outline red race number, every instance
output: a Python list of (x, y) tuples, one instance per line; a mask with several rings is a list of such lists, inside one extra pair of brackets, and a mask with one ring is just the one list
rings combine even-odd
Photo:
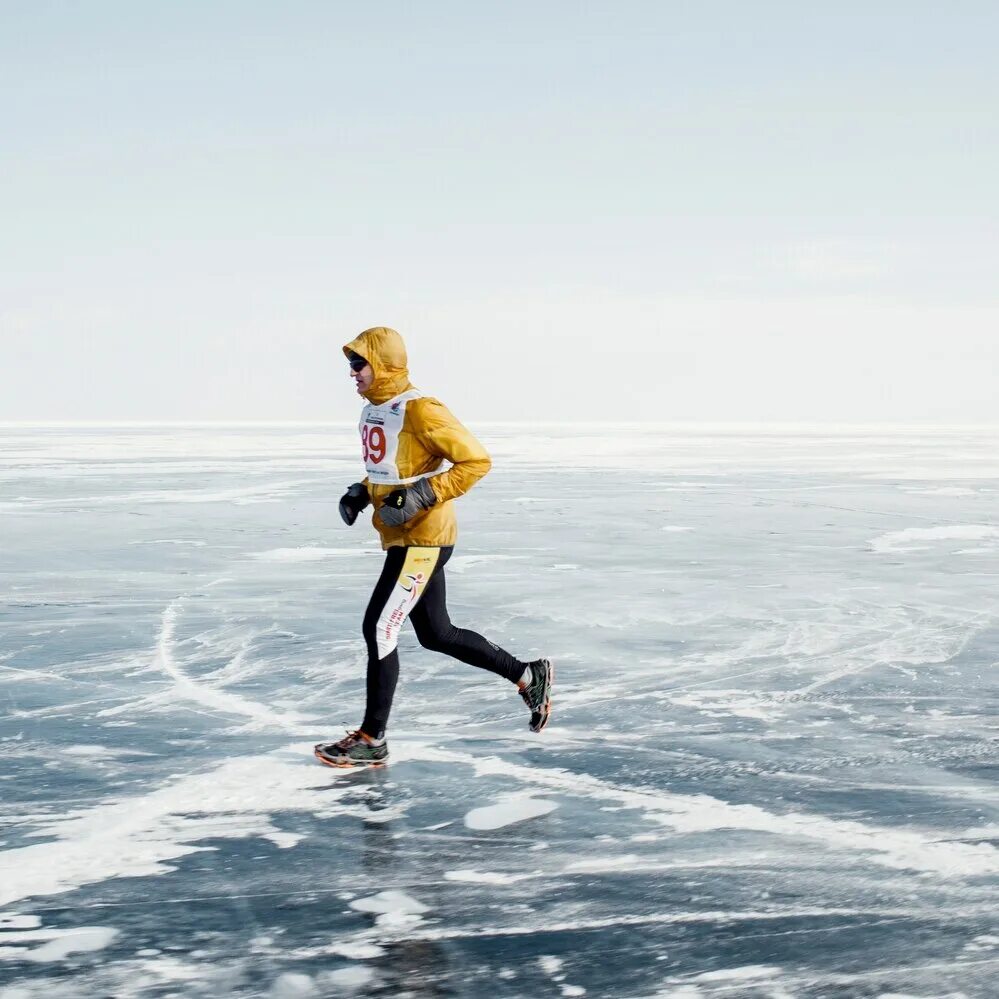
[(365, 425), (362, 429), (362, 435), (363, 458), (366, 463), (370, 460), (372, 464), (377, 464), (384, 460), (386, 452), (386, 440), (384, 431), (381, 427)]

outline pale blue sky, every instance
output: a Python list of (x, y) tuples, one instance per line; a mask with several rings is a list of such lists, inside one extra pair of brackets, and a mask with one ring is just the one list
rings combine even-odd
[(13, 3), (0, 1), (0, 343), (0, 420), (344, 419), (356, 413), (338, 347), (366, 325), (394, 324), (409, 341), (414, 379), (468, 419), (845, 420), (999, 422), (999, 73), (994, 56), (999, 10), (995, 3), (517, 3), (165, 2)]

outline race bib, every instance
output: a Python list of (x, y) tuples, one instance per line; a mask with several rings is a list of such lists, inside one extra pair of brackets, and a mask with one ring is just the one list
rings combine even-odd
[(409, 401), (422, 397), (418, 389), (412, 389), (380, 405), (369, 404), (362, 411), (359, 427), (361, 435), (362, 455), (369, 481), (374, 484), (400, 485), (415, 481), (422, 476), (406, 478), (400, 476), (397, 461), (400, 432), (404, 423), (406, 406)]

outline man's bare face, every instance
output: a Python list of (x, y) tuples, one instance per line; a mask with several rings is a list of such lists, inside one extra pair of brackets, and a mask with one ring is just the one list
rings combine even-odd
[(357, 393), (362, 394), (368, 391), (372, 384), (374, 376), (370, 364), (367, 364), (359, 371), (350, 370), (350, 374), (355, 382)]

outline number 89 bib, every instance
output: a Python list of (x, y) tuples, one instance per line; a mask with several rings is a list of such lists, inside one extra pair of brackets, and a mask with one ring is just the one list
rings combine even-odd
[(423, 477), (400, 478), (397, 462), (399, 435), (404, 423), (406, 406), (409, 401), (421, 397), (421, 393), (414, 388), (380, 405), (368, 404), (362, 411), (359, 427), (362, 445), (362, 453), (369, 481), (374, 484), (403, 485)]

